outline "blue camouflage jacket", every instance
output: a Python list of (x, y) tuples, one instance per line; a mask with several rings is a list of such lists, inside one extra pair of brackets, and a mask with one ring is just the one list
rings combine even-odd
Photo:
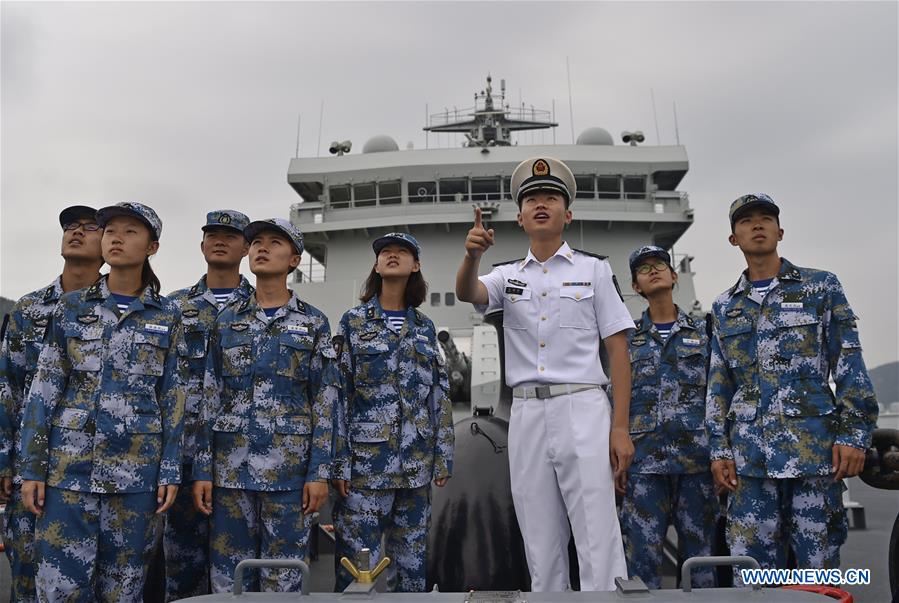
[(632, 392), (630, 408), (630, 430), (635, 449), (635, 456), (629, 471), (634, 473), (657, 474), (677, 474), (705, 472), (709, 470), (709, 443), (704, 424), (705, 412), (706, 378), (709, 350), (709, 343), (704, 320), (692, 318), (678, 308), (678, 317), (668, 338), (663, 341), (646, 310), (637, 324), (636, 331), (629, 331), (629, 345), (632, 374)]
[(432, 321), (415, 308), (408, 308), (403, 328), (398, 333), (389, 328), (376, 295), (368, 302), (346, 312), (341, 320), (337, 341), (342, 381), (340, 411), (337, 418), (334, 477), (351, 481), (351, 487), (376, 489), (413, 488), (427, 484), (431, 479), (450, 476), (452, 472), (454, 434), (448, 380), (443, 360), (437, 348), (436, 332)]
[[(837, 277), (830, 272), (798, 267), (783, 258), (781, 267), (766, 296), (761, 300), (744, 272), (737, 283), (718, 297), (712, 307), (713, 330), (706, 415), (712, 459), (734, 459), (738, 474), (756, 477), (783, 478), (831, 474), (832, 448), (837, 443), (862, 449), (868, 448), (879, 410), (863, 358), (855, 317)], [(831, 376), (836, 384), (835, 394), (828, 385)]]
[(152, 492), (160, 485), (179, 484), (180, 478), (184, 399), (184, 375), (176, 350), (181, 338), (180, 313), (174, 303), (148, 288), (120, 315), (104, 276), (89, 288), (63, 295), (52, 315), (25, 408), (20, 454), (23, 479), (43, 481), (53, 487), (96, 493)]
[(0, 353), (0, 421), (0, 477), (14, 477), (15, 483), (20, 484), (22, 480), (15, 466), (16, 451), (20, 448), (21, 425), (24, 409), (24, 401), (35, 373), (45, 333), (52, 313), (63, 291), (60, 276), (49, 286), (23, 296), (11, 310), (7, 329)]
[[(182, 313), (183, 337), (178, 351), (187, 367), (184, 438), (182, 448), (182, 463), (188, 468), (192, 465), (196, 450), (196, 438), (201, 427), (200, 412), (210, 332), (219, 313), (219, 308), (212, 292), (206, 285), (205, 274), (193, 287), (180, 289), (167, 296), (178, 305)], [(242, 302), (254, 294), (254, 287), (241, 275), (239, 286), (233, 291), (229, 300), (225, 305)]]
[(219, 314), (212, 331), (204, 386), (205, 396), (193, 475), (194, 480), (210, 480), (219, 487), (260, 491), (280, 491), (301, 489), (306, 481), (326, 480), (330, 474), (333, 411), (338, 399), (338, 382), (333, 364), (335, 355), (330, 343), (330, 328), (326, 316), (317, 309), (303, 302), (292, 292), (290, 301), (269, 318), (252, 295), (241, 303), (228, 306)]

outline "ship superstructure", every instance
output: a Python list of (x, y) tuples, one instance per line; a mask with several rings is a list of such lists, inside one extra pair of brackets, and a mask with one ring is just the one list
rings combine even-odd
[[(291, 220), (304, 232), (307, 252), (317, 261), (297, 271), (294, 285), (303, 299), (325, 311), (334, 325), (346, 309), (358, 303), (359, 291), (374, 262), (370, 244), (377, 235), (394, 230), (410, 232), (423, 244), (422, 271), (429, 284), (429, 297), (421, 308), (440, 327), (450, 330), (456, 336), (465, 336), (482, 320), (469, 304), (456, 302), (454, 291), (455, 275), (464, 251), (463, 242), (473, 220), (473, 206), (481, 207), (485, 222), (495, 229), (496, 243), (481, 260), (482, 273), (490, 270), (491, 264), (521, 258), (527, 251), (527, 238), (517, 223), (517, 206), (509, 194), (510, 175), (517, 164), (528, 157), (553, 156), (567, 163), (577, 178), (577, 193), (572, 208), (574, 218), (564, 237), (572, 247), (608, 256), (630, 311), (637, 318), (646, 303), (631, 291), (627, 255), (641, 244), (656, 244), (670, 250), (694, 220), (687, 194), (677, 189), (689, 167), (685, 147), (617, 144), (606, 130), (591, 127), (580, 134), (575, 144), (516, 144), (514, 137), (518, 132), (556, 127), (548, 112), (522, 108), (514, 110), (504, 103), (504, 89), (495, 97), (489, 76), (486, 89), (475, 95), (475, 106), (468, 110), (432, 114), (426, 132), (456, 132), (466, 135), (463, 147), (401, 150), (390, 136), (377, 136), (366, 142), (361, 153), (342, 153), (338, 156), (291, 159), (287, 180), (303, 200), (291, 207)], [(687, 312), (698, 310), (689, 255), (674, 254), (680, 279), (674, 298)]]

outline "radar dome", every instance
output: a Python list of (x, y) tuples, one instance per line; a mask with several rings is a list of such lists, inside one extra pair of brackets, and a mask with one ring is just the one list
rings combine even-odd
[(398, 151), (399, 147), (394, 139), (387, 135), (376, 135), (368, 140), (364, 145), (362, 152), (367, 153)]
[(605, 129), (598, 127), (592, 127), (583, 131), (577, 138), (576, 144), (581, 145), (614, 145), (614, 140), (610, 133)]

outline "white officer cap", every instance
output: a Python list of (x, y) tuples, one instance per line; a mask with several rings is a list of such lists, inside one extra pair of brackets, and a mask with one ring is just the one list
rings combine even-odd
[(570, 206), (576, 194), (576, 186), (575, 179), (570, 169), (560, 160), (550, 157), (534, 157), (521, 162), (514, 170), (511, 177), (511, 190), (512, 196), (520, 206), (522, 198), (527, 194), (539, 190), (550, 190), (562, 193)]

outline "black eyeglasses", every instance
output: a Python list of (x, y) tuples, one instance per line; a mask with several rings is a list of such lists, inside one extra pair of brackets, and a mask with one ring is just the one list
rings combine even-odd
[(66, 231), (72, 231), (76, 230), (80, 227), (85, 231), (92, 232), (101, 229), (100, 225), (94, 222), (83, 223), (79, 222), (70, 222), (63, 225), (63, 229)]
[(664, 271), (668, 268), (668, 264), (662, 260), (652, 263), (645, 263), (639, 266), (636, 270), (637, 273), (645, 275), (650, 273), (654, 269), (657, 271)]

